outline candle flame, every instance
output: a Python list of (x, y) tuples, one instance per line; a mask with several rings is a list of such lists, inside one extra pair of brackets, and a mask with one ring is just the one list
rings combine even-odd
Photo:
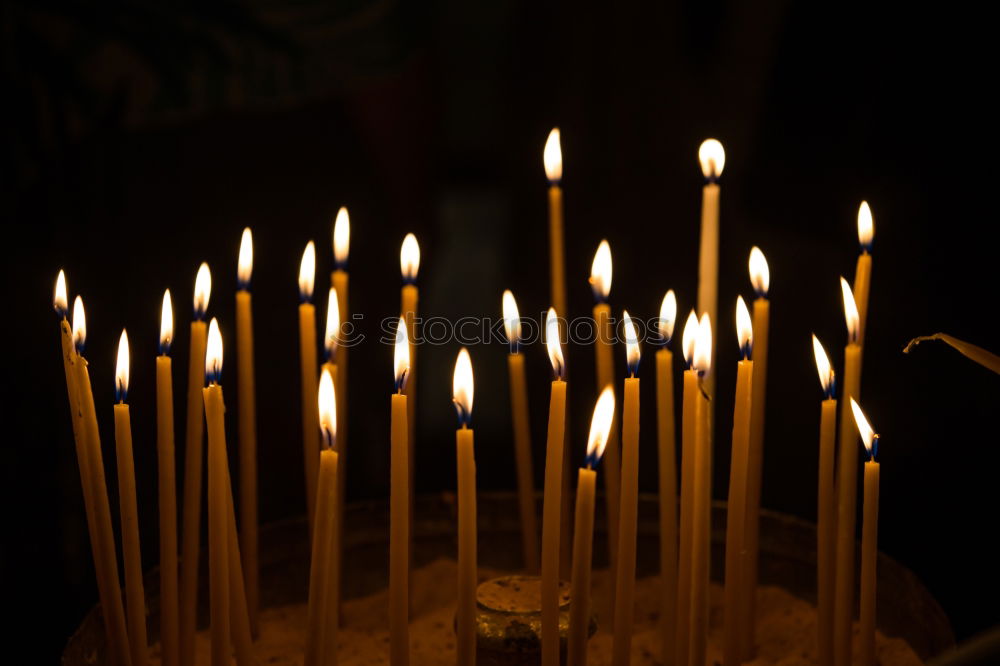
[(561, 181), (563, 168), (560, 135), (560, 130), (554, 127), (550, 132), (546, 141), (543, 153), (543, 160), (547, 179), (554, 184)]
[(869, 461), (873, 461), (877, 452), (879, 437), (874, 431), (865, 415), (858, 404), (852, 396), (850, 399), (853, 415), (864, 446), (869, 457)]
[(72, 330), (74, 345), (78, 354), (82, 355), (86, 340), (86, 320), (83, 302), (81, 296), (77, 295), (74, 301), (72, 324)]
[(846, 325), (848, 333), (849, 343), (857, 343), (859, 331), (859, 316), (854, 296), (850, 286), (842, 276), (840, 280), (843, 298)]
[(693, 366), (698, 372), (699, 376), (703, 377), (709, 374), (711, 370), (712, 350), (713, 341), (712, 326), (708, 313), (704, 313), (699, 322), (698, 331), (698, 335), (696, 339), (694, 351), (694, 362)]
[(459, 422), (462, 427), (467, 426), (470, 421), (473, 402), (474, 386), (473, 374), (470, 357), (467, 349), (463, 347), (458, 353), (453, 376), (453, 400), (457, 409)]
[(344, 268), (347, 264), (349, 252), (350, 230), (350, 224), (348, 211), (346, 207), (340, 207), (335, 219), (333, 234), (333, 246), (335, 263), (338, 268)]
[(54, 297), (53, 301), (54, 309), (61, 318), (65, 318), (68, 311), (68, 301), (66, 280), (64, 271), (60, 269), (57, 278), (54, 291)]
[(301, 259), (298, 282), (300, 301), (304, 303), (311, 301), (313, 295), (314, 289), (316, 266), (315, 243), (310, 239), (305, 248)]
[(408, 333), (404, 318), (400, 317), (397, 324), (396, 336), (394, 348), (394, 366), (395, 386), (398, 393), (405, 389), (407, 379), (408, 379), (410, 367), (410, 354)]
[(604, 388), (595, 405), (588, 438), (586, 457), (586, 466), (592, 468), (600, 462), (606, 446), (612, 423), (615, 410), (615, 398), (613, 388), (609, 385)]
[(692, 309), (687, 319), (682, 335), (682, 350), (685, 361), (688, 367), (693, 369), (695, 348), (698, 335), (699, 322), (695, 311)]
[(561, 347), (560, 330), (558, 317), (554, 308), (550, 307), (547, 312), (545, 326), (545, 340), (549, 358), (551, 363), (554, 375), (558, 379), (565, 379), (565, 363)]
[(420, 262), (420, 248), (414, 233), (408, 233), (405, 237), (402, 243), (400, 255), (401, 271), (404, 282), (408, 284), (415, 282), (418, 274)]
[(714, 181), (720, 177), (725, 165), (725, 151), (721, 143), (712, 137), (702, 142), (699, 148), (698, 155), (704, 177), (710, 181)]
[(521, 326), (518, 308), (514, 296), (510, 290), (505, 290), (502, 297), (502, 311), (506, 336), (512, 353), (516, 353), (520, 342), (521, 332)]
[(863, 200), (859, 207), (857, 219), (859, 243), (863, 252), (867, 252), (871, 250), (874, 230), (873, 216), (868, 202)]
[(326, 357), (329, 362), (334, 362), (336, 359), (336, 354), (339, 343), (340, 323), (338, 294), (335, 288), (331, 287), (329, 290), (327, 315), (324, 342), (324, 346)]
[(169, 289), (165, 289), (161, 309), (160, 340), (160, 351), (161, 355), (168, 355), (171, 346), (173, 335), (173, 320), (172, 303)]
[(223, 344), (217, 318), (213, 317), (210, 322), (208, 332), (206, 350), (206, 377), (209, 384), (220, 383), (223, 360)]
[(665, 295), (661, 303), (660, 314), (658, 325), (660, 335), (664, 345), (668, 344), (672, 338), (676, 321), (677, 307), (677, 303), (675, 294), (673, 290), (668, 290)]
[(595, 254), (589, 281), (592, 287), (595, 299), (602, 303), (606, 301), (610, 291), (612, 279), (612, 263), (610, 246), (607, 240), (602, 240)]
[(769, 291), (769, 267), (766, 258), (760, 249), (755, 245), (751, 250), (749, 258), (749, 269), (750, 279), (757, 296), (766, 298)]
[(835, 391), (835, 374), (826, 352), (822, 345), (815, 334), (812, 334), (812, 341), (817, 370), (823, 391), (826, 398), (832, 399)]
[(319, 423), (323, 442), (327, 449), (334, 449), (336, 442), (337, 429), (335, 388), (333, 379), (329, 369), (323, 368), (319, 382), (318, 395)]
[(238, 285), (240, 289), (246, 289), (250, 286), (253, 264), (253, 246), (252, 233), (249, 227), (243, 229), (238, 258)]
[(129, 383), (130, 360), (129, 345), (126, 330), (123, 329), (120, 339), (118, 348), (116, 368), (116, 381), (115, 386), (116, 402), (120, 403), (124, 403), (126, 399)]
[(752, 324), (751, 316), (744, 300), (741, 295), (737, 297), (736, 312), (736, 325), (739, 344), (742, 356), (744, 360), (751, 358), (753, 337)]
[(624, 311), (623, 317), (626, 351), (626, 358), (630, 376), (634, 377), (637, 372), (641, 354), (637, 331), (633, 321), (627, 311)]
[(206, 262), (202, 262), (197, 272), (194, 293), (194, 319), (199, 320), (204, 318), (210, 299), (212, 282), (210, 270)]

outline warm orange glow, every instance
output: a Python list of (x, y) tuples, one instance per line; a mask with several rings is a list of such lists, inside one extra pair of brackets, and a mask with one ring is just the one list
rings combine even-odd
[(560, 130), (557, 128), (553, 128), (548, 136), (543, 153), (543, 160), (547, 178), (552, 184), (561, 181), (563, 169), (560, 136)]
[(739, 346), (744, 359), (750, 358), (753, 340), (752, 323), (751, 317), (745, 302), (741, 295), (737, 298), (736, 311), (736, 324)]
[(404, 319), (400, 317), (397, 324), (396, 336), (394, 348), (394, 373), (396, 390), (401, 391), (405, 388), (406, 380), (408, 376), (410, 367), (410, 358), (409, 341), (407, 329)]
[(856, 343), (858, 339), (859, 327), (859, 316), (853, 292), (845, 279), (841, 276), (840, 280), (842, 291), (846, 324), (850, 343)]
[(470, 421), (473, 403), (474, 385), (473, 374), (470, 357), (467, 349), (463, 347), (458, 354), (453, 375), (453, 398), (459, 413), (459, 421), (465, 427)]
[(549, 358), (552, 366), (554, 375), (560, 379), (565, 379), (565, 363), (561, 347), (560, 332), (558, 317), (555, 309), (550, 307), (547, 312), (545, 326), (545, 340)]
[(54, 297), (53, 304), (56, 311), (64, 319), (68, 311), (68, 300), (65, 273), (61, 269), (58, 274), (54, 292)]
[(659, 333), (665, 345), (669, 343), (672, 338), (676, 321), (677, 307), (676, 297), (673, 290), (668, 290), (661, 303), (660, 314), (658, 325)]
[(682, 350), (685, 361), (689, 368), (693, 368), (695, 349), (698, 334), (699, 322), (695, 311), (692, 309), (687, 319), (682, 335)]
[(418, 274), (420, 263), (420, 248), (414, 233), (408, 233), (405, 237), (402, 243), (400, 255), (401, 271), (404, 282), (409, 283), (415, 282)]
[(704, 177), (708, 180), (713, 181), (720, 177), (725, 165), (725, 152), (723, 146), (718, 140), (710, 138), (705, 140), (701, 145), (698, 152), (699, 160)]
[(612, 279), (612, 262), (610, 246), (607, 240), (602, 240), (595, 254), (589, 281), (596, 299), (601, 302), (606, 301), (610, 291)]
[(640, 358), (640, 348), (637, 331), (633, 321), (626, 310), (624, 311), (623, 318), (627, 364), (630, 375), (634, 377), (637, 371)]
[(338, 267), (344, 267), (348, 261), (350, 233), (350, 224), (348, 211), (346, 207), (341, 207), (338, 211), (335, 221), (333, 235), (333, 247), (335, 262)]
[(328, 368), (323, 368), (319, 382), (318, 395), (319, 423), (323, 441), (327, 449), (333, 449), (336, 443), (336, 403), (335, 388), (332, 376)]
[(238, 257), (238, 284), (241, 289), (246, 289), (250, 284), (253, 266), (253, 247), (252, 232), (248, 226), (243, 230)]
[(694, 362), (693, 367), (698, 371), (699, 375), (704, 376), (709, 374), (711, 370), (712, 350), (713, 339), (712, 330), (712, 325), (708, 314), (704, 313), (699, 321), (698, 331), (698, 335), (696, 339), (694, 351)]
[(502, 297), (502, 309), (505, 331), (508, 342), (510, 344), (512, 351), (516, 351), (520, 341), (521, 331), (521, 325), (518, 308), (511, 290), (505, 290)]
[(754, 246), (751, 250), (749, 260), (749, 266), (750, 280), (757, 295), (766, 298), (769, 290), (769, 267), (765, 257), (762, 252), (758, 247)]
[(825, 350), (814, 333), (812, 339), (814, 354), (818, 373), (822, 388), (826, 397), (833, 398), (835, 375), (827, 354)]
[(126, 399), (129, 383), (130, 361), (129, 346), (126, 330), (124, 328), (120, 338), (117, 356), (116, 371), (116, 400), (123, 403)]
[(210, 271), (207, 263), (203, 262), (200, 266), (197, 273), (196, 278), (194, 294), (194, 315), (195, 319), (200, 320), (204, 317), (208, 307), (211, 293), (212, 284)]
[(612, 423), (615, 410), (615, 398), (613, 388), (609, 384), (603, 390), (595, 406), (593, 414), (588, 438), (586, 458), (587, 467), (594, 467), (600, 462), (606, 446)]
[(863, 251), (869, 251), (872, 245), (874, 229), (873, 216), (869, 205), (867, 201), (862, 201), (859, 207), (857, 219), (858, 225), (858, 233), (859, 243)]
[(337, 291), (332, 286), (329, 290), (327, 315), (324, 342), (324, 347), (327, 360), (334, 362), (339, 341), (340, 327), (339, 304)]
[(220, 381), (223, 362), (223, 344), (217, 318), (213, 317), (210, 322), (207, 339), (206, 352), (206, 376), (210, 384), (217, 383)]
[(850, 399), (853, 415), (857, 425), (858, 430), (870, 460), (874, 459), (878, 440), (878, 436), (874, 431), (860, 407), (853, 397)]
[(298, 284), (300, 299), (303, 302), (311, 301), (313, 295), (314, 289), (316, 267), (315, 244), (311, 239), (307, 244), (305, 248), (301, 259), (298, 280)]
[(86, 320), (83, 302), (81, 296), (77, 295), (74, 302), (72, 322), (72, 329), (74, 345), (77, 352), (81, 354), (86, 342)]
[(173, 333), (173, 320), (172, 303), (169, 289), (165, 289), (161, 309), (160, 338), (160, 353), (164, 355), (168, 353), (172, 343)]

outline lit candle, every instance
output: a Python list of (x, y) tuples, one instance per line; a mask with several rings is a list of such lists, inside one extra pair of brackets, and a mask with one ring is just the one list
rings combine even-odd
[[(410, 233), (405, 236), (401, 246), (400, 257), (403, 286), (401, 290), (401, 313), (407, 324), (408, 336), (410, 343), (410, 367), (405, 389), (407, 397), (408, 421), (409, 430), (408, 441), (410, 448), (410, 460), (413, 460), (415, 441), (415, 408), (416, 324), (419, 294), (416, 282), (420, 264), (420, 247), (414, 234)], [(410, 487), (413, 491), (413, 467), (411, 466)]]
[(177, 517), (172, 364), (169, 354), (173, 336), (173, 317), (170, 293), (168, 288), (164, 293), (161, 310), (159, 354), (156, 359), (158, 486), (160, 547), (160, 637), (162, 666), (179, 666), (179, 612), (178, 589)]
[(742, 570), (740, 576), (742, 590), (739, 595), (739, 602), (742, 606), (740, 617), (746, 619), (740, 623), (740, 648), (743, 661), (752, 660), (755, 650), (756, 602), (759, 550), (759, 521), (761, 494), (766, 392), (769, 340), (769, 318), (770, 306), (768, 297), (770, 277), (768, 264), (762, 252), (755, 245), (750, 252), (749, 263), (750, 279), (756, 294), (753, 304), (753, 362), (752, 395), (746, 493), (746, 517), (744, 527), (743, 545), (745, 554), (741, 559)]
[[(101, 538), (96, 511), (96, 501), (91, 486), (91, 474), (78, 385), (78, 364), (82, 363), (74, 347), (74, 333), (67, 318), (68, 298), (64, 271), (60, 270), (57, 278), (54, 296), (54, 307), (61, 320), (60, 325), (64, 370), (83, 498), (100, 600), (103, 608), (108, 609), (104, 625), (108, 644), (114, 650), (119, 643), (119, 638), (115, 632), (122, 630), (120, 643), (124, 646), (124, 655), (129, 656), (125, 632), (124, 614), (117, 582), (111, 583), (105, 570)], [(83, 315), (82, 302), (78, 297), (79, 313), (74, 312), (74, 323), (83, 327)], [(122, 613), (120, 626), (115, 620), (115, 610), (114, 599), (117, 599), (117, 612)], [(117, 581), (117, 569), (114, 576)], [(81, 346), (83, 337), (81, 332)]]
[(300, 362), (301, 376), (301, 406), (305, 483), (307, 503), (307, 517), (310, 525), (314, 524), (315, 507), (320, 443), (319, 436), (318, 414), (315, 407), (317, 400), (317, 357), (315, 308), (311, 301), (313, 295), (315, 276), (315, 244), (309, 240), (301, 258), (298, 282), (300, 302), (299, 309)]
[(571, 598), (567, 655), (567, 666), (587, 666), (587, 643), (590, 621), (590, 600), (593, 532), (596, 486), (596, 467), (603, 454), (611, 427), (615, 409), (615, 401), (613, 389), (609, 386), (602, 391), (594, 409), (588, 439), (585, 465), (579, 469), (576, 503), (571, 583)]
[(207, 327), (204, 319), (211, 293), (211, 276), (207, 263), (203, 262), (198, 270), (195, 283), (193, 318), (190, 328), (190, 340), (188, 378), (182, 519), (180, 610), (180, 663), (187, 664), (194, 663), (194, 640), (197, 616), (198, 568), (200, 545), (200, 521), (202, 508), (204, 413), (202, 392), (204, 381)]
[(226, 448), (224, 415), (225, 411), (222, 389), (220, 384), (223, 354), (222, 341), (217, 320), (213, 317), (209, 325), (205, 361), (205, 375), (208, 385), (202, 389), (208, 434), (208, 517), (211, 666), (230, 666), (230, 591), (227, 510), (228, 476), (228, 460)]
[(880, 439), (874, 432), (867, 419), (855, 400), (851, 398), (851, 406), (856, 424), (861, 436), (868, 458), (864, 466), (864, 488), (860, 584), (860, 666), (875, 666), (875, 659), (877, 534), (879, 491), (879, 464), (875, 459)]
[[(326, 663), (336, 663), (336, 637), (338, 626), (339, 589), (335, 587), (337, 581), (333, 574), (336, 567), (337, 554), (333, 549), (337, 518), (336, 511), (338, 455), (336, 451), (336, 401), (333, 376), (329, 369), (323, 368), (317, 392), (317, 420), (322, 433), (323, 448), (319, 454), (315, 519), (314, 519), (307, 618), (307, 639), (304, 663), (308, 666), (320, 666)], [(328, 645), (332, 653), (326, 654)], [(332, 640), (326, 635), (333, 633)]]
[[(607, 301), (611, 286), (612, 274), (612, 263), (610, 247), (606, 240), (602, 240), (595, 254), (589, 279), (596, 302), (593, 311), (597, 336), (595, 345), (597, 385), (598, 392), (609, 384), (614, 385), (614, 333), (610, 307)], [(620, 485), (621, 479), (620, 475), (619, 440), (617, 429), (613, 424), (609, 437), (603, 462), (605, 469), (609, 558), (609, 572), (613, 579), (616, 571), (617, 556)]]
[(101, 601), (109, 636), (112, 655), (122, 664), (131, 664), (131, 652), (121, 592), (113, 530), (96, 412), (87, 361), (83, 356), (86, 337), (86, 322), (82, 298), (78, 295), (74, 302), (72, 325), (73, 340), (76, 352), (74, 367), (76, 371), (75, 381), (80, 412), (81, 435), (86, 449), (81, 459), (86, 461), (87, 480), (83, 488), (88, 488), (94, 503), (93, 509), (95, 528), (96, 543), (93, 547)]
[[(717, 316), (719, 236), (719, 211), (720, 189), (717, 181), (724, 169), (726, 156), (723, 146), (718, 140), (709, 138), (703, 141), (699, 148), (698, 157), (706, 183), (703, 189), (699, 261), (698, 310), (715, 322)], [(709, 397), (714, 396), (714, 377), (707, 376), (704, 382), (706, 391)], [(714, 348), (711, 352), (711, 361), (714, 365)]]
[(745, 593), (741, 580), (743, 560), (746, 555), (745, 540), (746, 522), (750, 517), (746, 514), (751, 417), (755, 363), (751, 358), (751, 351), (755, 342), (751, 318), (743, 298), (738, 296), (736, 311), (737, 333), (742, 360), (738, 364), (733, 422), (731, 464), (727, 510), (727, 523), (725, 547), (724, 662), (727, 666), (738, 666), (742, 663), (741, 654), (741, 641), (743, 625), (752, 620), (744, 614), (745, 608), (740, 595)]
[(818, 618), (817, 629), (819, 662), (821, 666), (833, 666), (833, 632), (836, 514), (836, 502), (834, 480), (834, 470), (836, 427), (835, 375), (826, 353), (816, 336), (812, 335), (812, 339), (817, 368), (824, 395), (821, 407), (819, 446), (819, 465), (817, 519), (817, 594)]
[(144, 666), (148, 660), (146, 639), (145, 600), (143, 585), (134, 463), (129, 406), (126, 402), (129, 378), (129, 346), (126, 332), (124, 328), (119, 343), (116, 370), (114, 417), (118, 475), (123, 558), (124, 564), (129, 635), (133, 666)]
[(676, 629), (674, 645), (675, 666), (688, 666), (691, 618), (693, 521), (694, 511), (694, 490), (697, 408), (698, 402), (701, 398), (697, 369), (694, 364), (695, 343), (698, 337), (699, 321), (693, 309), (689, 315), (682, 333), (682, 351), (687, 368), (683, 375), (681, 482), (680, 505), (680, 528), (677, 583), (676, 614)]
[(640, 350), (637, 332), (633, 322), (627, 311), (623, 314), (627, 363), (629, 376), (625, 379), (622, 424), (622, 469), (616, 579), (613, 650), (613, 665), (626, 666), (630, 661), (634, 599), (638, 498), (640, 381), (636, 376), (640, 359)]
[(397, 323), (394, 357), (395, 392), (392, 396), (391, 403), (390, 520), (389, 624), (390, 628), (390, 665), (395, 666), (406, 666), (409, 662), (410, 647), (408, 625), (409, 602), (410, 492), (407, 398), (405, 390), (409, 369), (409, 342), (405, 320), (401, 316)]
[(81, 475), (81, 481), (92, 545), (96, 543), (93, 530), (92, 499), (87, 481), (86, 466), (86, 459), (84, 455), (84, 444), (81, 432), (81, 424), (75, 365), (76, 357), (71, 326), (67, 318), (68, 310), (68, 298), (65, 274), (63, 270), (59, 270), (56, 281), (53, 304), (60, 321), (61, 346), (68, 401), (70, 409), (72, 430), (78, 458), (78, 465)]
[(523, 356), (520, 352), (520, 337), (521, 325), (517, 305), (511, 290), (505, 290), (502, 299), (502, 309), (506, 336), (509, 344), (508, 365), (510, 388), (511, 414), (514, 433), (514, 449), (516, 465), (524, 567), (530, 573), (537, 573), (539, 569), (539, 555), (534, 491), (528, 403)]
[(543, 159), (546, 176), (549, 182), (549, 234), (550, 256), (550, 287), (551, 301), (557, 312), (567, 313), (565, 277), (563, 200), (561, 184), (563, 166), (559, 128), (553, 128), (549, 134), (544, 148)]
[(850, 398), (859, 398), (861, 373), (861, 347), (858, 341), (859, 325), (859, 315), (851, 290), (845, 279), (840, 277), (848, 335), (848, 343), (845, 348), (845, 368), (840, 407), (839, 434), (839, 455), (837, 536), (834, 611), (834, 644), (835, 664), (849, 666), (851, 662), (851, 639), (854, 602), (857, 484), (857, 464), (858, 460), (857, 443), (858, 432), (850, 411)]
[(656, 353), (657, 416), (660, 528), (661, 601), (660, 605), (661, 663), (669, 666), (673, 665), (676, 614), (678, 536), (676, 451), (675, 430), (673, 364), (673, 354), (668, 347), (672, 337), (676, 318), (677, 304), (673, 290), (668, 290), (661, 304), (658, 330), (662, 345)]
[(242, 234), (238, 258), (238, 288), (236, 296), (238, 387), (239, 482), (240, 494), (241, 553), (245, 559), (246, 595), (252, 626), (256, 629), (259, 603), (258, 527), (257, 478), (257, 451), (254, 354), (251, 294), (249, 290), (253, 264), (253, 246), (251, 230), (245, 227)]
[[(695, 395), (697, 406), (696, 411), (694, 481), (692, 572), (690, 662), (691, 666), (704, 664), (706, 659), (708, 630), (708, 598), (710, 551), (711, 467), (712, 462), (709, 399), (700, 391)], [(713, 346), (711, 321), (706, 313), (700, 318), (694, 356), (699, 378), (703, 382), (710, 372)]]
[(474, 384), (471, 362), (468, 351), (463, 347), (458, 354), (453, 377), (453, 399), (458, 415), (459, 427), (456, 432), (458, 517), (458, 564), (456, 626), (457, 642), (457, 663), (461, 666), (471, 666), (475, 664), (476, 635), (476, 599), (477, 577), (476, 476), (474, 449), (474, 432), (469, 426), (473, 401)]
[(857, 219), (860, 253), (857, 261), (854, 285), (854, 291), (859, 317), (858, 341), (860, 345), (864, 344), (871, 281), (872, 259), (871, 253), (874, 229), (873, 216), (868, 201), (862, 201), (859, 207)]
[[(340, 326), (339, 294), (332, 286), (328, 292), (327, 312), (323, 344), (324, 348), (324, 362), (321, 369), (329, 371), (334, 380), (335, 386), (338, 373), (338, 364), (343, 351), (339, 344)], [(340, 442), (338, 436), (337, 445), (339, 450)], [(338, 428), (341, 421), (338, 415)]]
[[(338, 528), (337, 542), (338, 554), (341, 549), (343, 524), (342, 517), (346, 491), (346, 461), (348, 430), (348, 346), (339, 343), (347, 338), (348, 331), (344, 328), (349, 325), (348, 296), (349, 275), (347, 268), (349, 252), (350, 230), (349, 214), (346, 207), (340, 207), (335, 220), (333, 234), (333, 247), (335, 267), (331, 274), (331, 286), (336, 290), (339, 310), (338, 315), (338, 340), (336, 361), (337, 372), (334, 377), (336, 389), (337, 412), (338, 490)], [(338, 568), (336, 575), (340, 578), (341, 574)]]
[(543, 508), (543, 535), (541, 571), (542, 659), (543, 666), (558, 666), (560, 660), (559, 619), (559, 601), (561, 530), (561, 504), (563, 500), (563, 485), (566, 394), (565, 364), (560, 344), (559, 319), (554, 308), (550, 308), (547, 313), (545, 327), (545, 341), (554, 376), (551, 386), (546, 451)]
[[(324, 351), (325, 359), (320, 372), (328, 372), (333, 379), (335, 386), (339, 375), (339, 363), (345, 350), (341, 347), (339, 338), (341, 327), (339, 295), (335, 288), (331, 287), (328, 292), (327, 312), (324, 339)], [(334, 532), (332, 538), (332, 547), (337, 565), (331, 574), (335, 580), (334, 587), (340, 590), (342, 555), (342, 540), (344, 493), (343, 486), (346, 480), (344, 474), (344, 457), (341, 450), (342, 442), (338, 433), (336, 444), (338, 457), (337, 472), (337, 494), (334, 511), (336, 517), (334, 521)], [(337, 404), (337, 432), (340, 433), (340, 427), (343, 421), (340, 415), (341, 401), (339, 389), (334, 393)]]

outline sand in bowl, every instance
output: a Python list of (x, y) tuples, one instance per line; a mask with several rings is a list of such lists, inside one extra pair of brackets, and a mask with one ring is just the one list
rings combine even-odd
[[(439, 559), (414, 571), (412, 580), (411, 663), (415, 666), (455, 666), (454, 614), (456, 567), (454, 560)], [(791, 666), (817, 664), (815, 606), (778, 587), (762, 585), (758, 590), (758, 657), (748, 664)], [(338, 657), (339, 666), (388, 664), (387, 591), (382, 590), (372, 595), (347, 601), (343, 605)], [(304, 603), (265, 609), (260, 614), (260, 635), (254, 644), (255, 661), (261, 666), (290, 666), (303, 664), (307, 608)], [(634, 630), (632, 645), (632, 664), (645, 666), (659, 664), (660, 639), (658, 630), (659, 580), (656, 576), (637, 580)], [(594, 610), (598, 619), (598, 632), (589, 642), (589, 666), (603, 666), (611, 664), (612, 624), (608, 593), (610, 582), (606, 570), (594, 571)], [(903, 639), (885, 637), (879, 632), (876, 637), (877, 662), (883, 666), (916, 666), (924, 663)], [(713, 583), (710, 592), (711, 609), (708, 664), (722, 664), (723, 588)], [(196, 637), (196, 666), (208, 666), (210, 659), (209, 633), (201, 630)], [(480, 568), (480, 581), (500, 576), (503, 572)], [(157, 644), (152, 650), (153, 663), (159, 664), (160, 650)], [(855, 661), (859, 654), (855, 623)]]

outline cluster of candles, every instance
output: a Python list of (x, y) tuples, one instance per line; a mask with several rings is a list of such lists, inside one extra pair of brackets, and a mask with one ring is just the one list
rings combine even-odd
[[(559, 597), (560, 566), (572, 572), (568, 663), (586, 664), (597, 465), (605, 464), (610, 569), (613, 579), (613, 664), (630, 663), (636, 560), (639, 451), (640, 340), (630, 314), (623, 312), (627, 369), (620, 412), (616, 408), (610, 291), (612, 272), (610, 245), (601, 241), (589, 277), (595, 298), (597, 392), (584, 466), (578, 471), (572, 549), (569, 534), (569, 475), (565, 473), (566, 367), (561, 347), (566, 303), (563, 247), (562, 160), (558, 129), (552, 130), (543, 154), (549, 189), (552, 306), (545, 317), (545, 341), (553, 372), (548, 418), (540, 548), (537, 528), (520, 318), (513, 294), (505, 291), (502, 302), (509, 357), (512, 420), (525, 569), (541, 575), (541, 664), (555, 666), (560, 660)], [(217, 320), (205, 321), (212, 281), (206, 263), (197, 272), (191, 327), (181, 539), (178, 550), (171, 343), (175, 334), (170, 291), (163, 296), (157, 378), (162, 664), (193, 664), (203, 463), (207, 468), (209, 603), (212, 665), (250, 664), (259, 606), (253, 329), (250, 285), (253, 261), (252, 235), (245, 229), (239, 249), (237, 307), (239, 531), (229, 470), (221, 377), (224, 350)], [(704, 666), (707, 652), (712, 449), (713, 325), (717, 312), (719, 201), (725, 154), (719, 141), (708, 139), (698, 150), (704, 176), (697, 310), (689, 314), (681, 337), (684, 362), (679, 487), (675, 439), (673, 337), (678, 305), (673, 291), (666, 292), (660, 311), (656, 357), (657, 429), (660, 519), (662, 664)], [(853, 609), (858, 434), (866, 450), (860, 593), (862, 664), (874, 664), (875, 561), (879, 466), (875, 461), (878, 439), (857, 404), (871, 269), (872, 215), (864, 201), (857, 216), (861, 250), (853, 289), (841, 278), (848, 333), (838, 432), (834, 372), (822, 345), (812, 336), (824, 398), (820, 418), (818, 498), (818, 652), (822, 664), (850, 665)], [(336, 663), (347, 417), (347, 349), (341, 345), (348, 308), (349, 218), (342, 207), (334, 224), (333, 245), (336, 268), (331, 275), (322, 366), (318, 363), (314, 293), (316, 253), (312, 240), (305, 247), (299, 271), (301, 403), (306, 501), (312, 546), (305, 665)], [(70, 326), (65, 275), (60, 270), (55, 291), (72, 425), (109, 651), (117, 666), (143, 666), (148, 658), (128, 392), (130, 362), (127, 333), (123, 330), (118, 353), (114, 413), (126, 601), (123, 605), (97, 418), (84, 348), (86, 329), (82, 298), (76, 297)], [(736, 332), (741, 355), (737, 370), (725, 558), (724, 664), (733, 666), (753, 658), (769, 309), (769, 268), (762, 252), (754, 246), (748, 265), (755, 296), (752, 315), (741, 295), (736, 302)], [(391, 397), (389, 611), (390, 663), (409, 664), (409, 584), (414, 436), (419, 245), (410, 233), (401, 246), (402, 294), (394, 351), (395, 390)], [(474, 381), (469, 351), (460, 349), (454, 371), (453, 398), (457, 411), (457, 664), (475, 664), (477, 563), (475, 454), (471, 422)]]

